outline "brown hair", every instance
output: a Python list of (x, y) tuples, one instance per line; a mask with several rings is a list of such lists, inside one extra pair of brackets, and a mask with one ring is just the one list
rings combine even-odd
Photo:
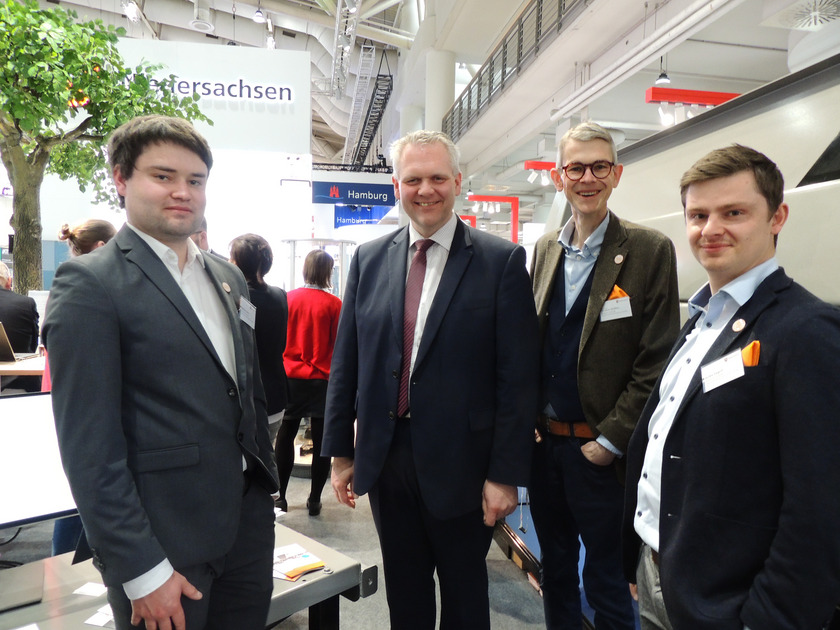
[(230, 249), (231, 260), (242, 272), (249, 284), (264, 285), (264, 277), (272, 267), (273, 261), (273, 253), (269, 244), (263, 237), (252, 233), (248, 233), (231, 240)]
[[(207, 165), (208, 172), (212, 168), (213, 160), (209, 145), (204, 137), (198, 133), (190, 122), (180, 118), (161, 115), (149, 115), (135, 118), (123, 124), (112, 133), (108, 143), (109, 164), (113, 172), (118, 166), (120, 173), (126, 180), (132, 176), (137, 160), (147, 147), (152, 144), (171, 143), (185, 148), (196, 154)], [(120, 206), (124, 208), (124, 198), (120, 195)]]
[(784, 186), (783, 177), (777, 165), (765, 155), (751, 148), (738, 144), (734, 144), (727, 147), (714, 150), (704, 156), (683, 174), (680, 183), (680, 191), (684, 209), (688, 188), (692, 184), (725, 177), (744, 171), (750, 171), (754, 174), (757, 190), (767, 201), (771, 217), (783, 202)]
[(89, 253), (94, 250), (99, 242), (107, 242), (116, 235), (116, 229), (109, 221), (94, 219), (89, 219), (71, 228), (68, 224), (64, 224), (61, 228), (58, 236), (59, 240), (67, 242), (73, 256), (78, 256)]
[(331, 276), (334, 265), (334, 259), (327, 252), (317, 249), (310, 252), (306, 257), (304, 261), (303, 272), (304, 281), (308, 284), (313, 284), (321, 288), (332, 288)]

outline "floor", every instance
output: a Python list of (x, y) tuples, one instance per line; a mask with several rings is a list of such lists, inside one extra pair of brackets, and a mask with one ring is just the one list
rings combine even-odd
[[(309, 491), (309, 479), (292, 477), (288, 493), (289, 512), (278, 517), (278, 522), (283, 524), (359, 560), (364, 565), (381, 565), (381, 556), (366, 496), (359, 499), (355, 511), (337, 503), (328, 487), (323, 493), (323, 510), (318, 517), (309, 517), (305, 504)], [(493, 542), (487, 560), (490, 584), (491, 620), (492, 627), (502, 630), (521, 630), (544, 628), (541, 597), (528, 581), (525, 573), (503, 555), (497, 545)], [(14, 535), (14, 531), (0, 531), (0, 562), (28, 562), (49, 556), (52, 523), (26, 526), (13, 541), (2, 544)], [(384, 587), (380, 573), (380, 587), (374, 595), (354, 602), (341, 598), (340, 609), (341, 627), (349, 629), (385, 629), (389, 627)], [(308, 612), (302, 611), (285, 620), (277, 627), (281, 630), (308, 629)]]

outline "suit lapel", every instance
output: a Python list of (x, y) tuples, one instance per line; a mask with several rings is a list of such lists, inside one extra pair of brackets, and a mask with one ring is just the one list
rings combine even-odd
[[(237, 377), (237, 384), (240, 391), (244, 391), (247, 381), (247, 370), (244, 352), (244, 345), (241, 327), (239, 323), (239, 304), (241, 297), (238, 288), (239, 284), (229, 277), (228, 291), (222, 285), (222, 280), (226, 271), (221, 263), (213, 259), (213, 255), (204, 255), (205, 267), (208, 276), (221, 301), (229, 323), (234, 343), (235, 364)], [(214, 356), (221, 365), (220, 360), (214, 351)]]
[(388, 287), (388, 296), (394, 337), (394, 341), (402, 350), (405, 289), (407, 274), (407, 266), (409, 231), (407, 226), (396, 233), (387, 251)]
[(562, 267), (564, 250), (558, 241), (560, 231), (556, 231), (554, 238), (546, 242), (541, 255), (541, 259), (535, 267), (535, 269), (550, 269), (554, 271), (550, 274), (542, 273), (538, 273), (539, 284), (534, 287), (537, 301), (536, 305), (538, 314), (542, 320), (550, 303), (554, 285), (556, 281), (556, 277)]
[[(736, 312), (731, 321), (721, 332), (701, 362), (694, 375), (676, 415), (677, 418), (693, 397), (702, 391), (702, 384), (701, 367), (706, 365), (746, 345), (752, 335), (753, 325), (762, 312), (776, 302), (778, 292), (784, 290), (791, 285), (791, 281), (782, 270), (778, 269), (760, 284), (751, 298)], [(687, 326), (680, 340), (682, 342), (693, 327)], [(732, 326), (738, 320), (743, 320), (744, 326)], [(696, 317), (691, 320), (696, 323)]]
[(464, 224), (458, 219), (449, 254), (423, 330), (421, 341), (415, 363), (415, 369), (421, 364), (438, 331), (451, 302), (473, 255), (471, 240)]
[(127, 225), (119, 232), (115, 238), (127, 261), (137, 265), (141, 271), (156, 288), (161, 292), (190, 327), (220, 367), (224, 370), (223, 365), (215, 350), (210, 339), (182, 290), (177, 284), (161, 259)]
[(592, 273), (594, 274), (581, 336), (581, 342), (579, 348), (583, 349), (599, 318), (601, 311), (615, 284), (622, 267), (626, 260), (628, 251), (626, 230), (615, 215), (609, 212), (609, 220), (600, 252)]

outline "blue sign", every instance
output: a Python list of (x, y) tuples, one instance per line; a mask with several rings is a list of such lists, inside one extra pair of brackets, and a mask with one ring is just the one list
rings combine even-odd
[(392, 206), (397, 205), (393, 186), (381, 184), (363, 184), (348, 182), (329, 182), (313, 181), (312, 186), (313, 194), (312, 203), (327, 204), (344, 204), (350, 206)]
[(385, 215), (391, 210), (392, 206), (374, 206), (370, 207), (366, 206), (336, 205), (334, 213), (334, 227), (337, 228), (350, 225), (378, 224)]

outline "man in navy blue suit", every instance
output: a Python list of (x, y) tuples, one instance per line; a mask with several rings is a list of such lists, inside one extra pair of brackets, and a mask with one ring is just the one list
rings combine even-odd
[[(397, 141), (392, 148), (395, 193), (411, 224), (390, 235), (360, 246), (351, 263), (331, 368), (322, 454), (333, 457), (333, 487), (340, 502), (355, 508), (355, 497), (369, 492), (372, 512), (381, 544), (392, 627), (434, 629), (436, 616), (434, 573), (439, 576), (442, 628), (489, 628), (488, 582), (485, 560), (496, 521), (513, 512), (517, 505), (517, 486), (527, 483), (537, 403), (537, 322), (523, 248), (466, 226), (452, 213), (461, 185), (458, 150), (445, 134), (419, 130)], [(423, 288), (415, 285), (414, 264), (426, 265), (419, 275)]]
[(760, 152), (738, 145), (710, 152), (683, 175), (681, 187), (689, 245), (708, 275), (708, 283), (689, 299), (690, 321), (685, 325), (631, 439), (628, 451), (628, 475), (624, 527), (626, 579), (637, 584), (642, 627), (702, 630), (802, 630), (822, 628), (832, 614), (840, 588), (840, 501), (837, 497), (840, 480), (835, 451), (840, 439), (840, 391), (833, 382), (840, 371), (840, 312), (792, 281), (775, 261), (775, 242), (790, 212), (783, 200), (783, 178), (776, 165)]

